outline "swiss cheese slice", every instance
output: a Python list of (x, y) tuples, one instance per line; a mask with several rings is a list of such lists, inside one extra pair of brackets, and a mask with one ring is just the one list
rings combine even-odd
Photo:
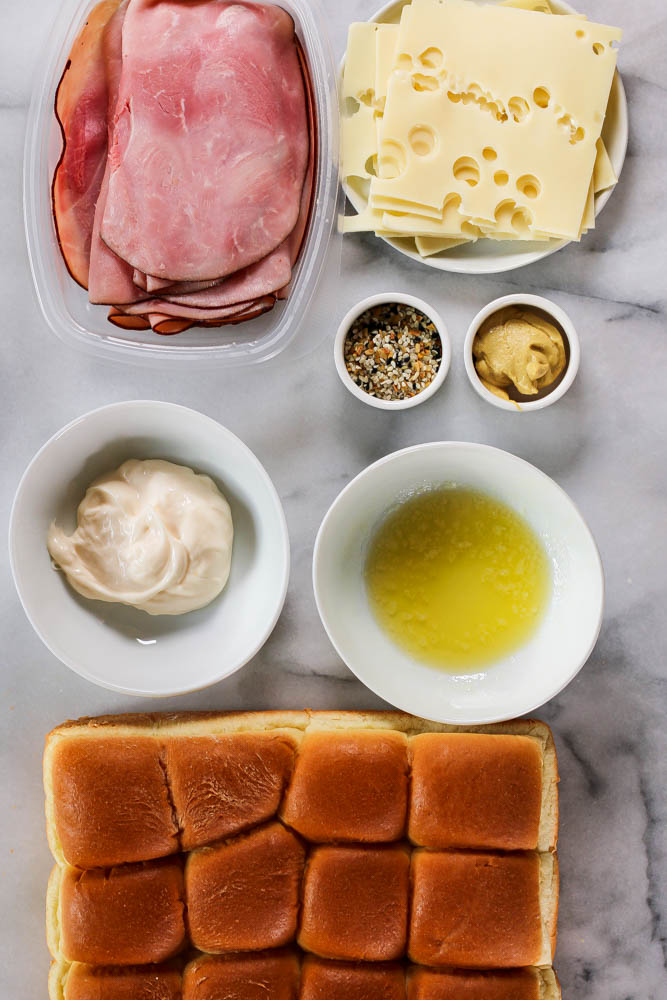
[(360, 104), (357, 110), (352, 116), (343, 118), (341, 124), (342, 170), (343, 177), (371, 177), (375, 170), (377, 151), (377, 143), (374, 110), (370, 107)]
[(572, 239), (578, 239), (616, 60), (613, 44), (620, 39), (620, 30), (566, 16), (544, 18), (541, 13), (507, 7), (477, 5), (463, 0), (415, 0), (403, 10), (394, 67), (388, 86), (378, 158), (378, 177), (371, 182), (371, 205), (379, 207), (378, 197), (438, 208), (452, 195), (460, 195), (462, 214), (474, 223), (501, 229), (511, 208), (511, 232), (529, 239), (537, 232)]
[[(439, 49), (433, 46), (420, 52), (418, 68), (426, 71), (414, 78), (414, 54), (397, 50), (402, 27), (397, 24), (368, 23), (350, 25), (343, 82), (344, 115), (342, 125), (342, 175), (351, 188), (363, 190), (364, 200), (368, 195), (368, 185), (376, 172), (381, 175), (371, 185), (371, 201), (359, 215), (343, 218), (344, 232), (372, 231), (384, 237), (416, 237), (416, 247), (424, 257), (483, 236), (497, 240), (512, 239), (544, 240), (561, 237), (563, 233), (539, 229), (526, 199), (510, 197), (507, 190), (496, 204), (493, 216), (465, 188), (477, 187), (474, 162), (458, 164), (458, 180), (464, 179), (440, 206), (427, 194), (410, 187), (411, 198), (398, 196), (382, 181), (393, 180), (404, 170), (400, 151), (390, 139), (383, 145), (386, 100), (391, 74), (409, 73), (411, 90), (418, 94), (431, 91), (433, 76), (442, 77), (444, 66), (439, 64)], [(614, 184), (617, 178), (601, 138), (597, 139), (592, 180), (588, 185), (578, 226), (577, 238), (595, 225), (594, 195)], [(476, 103), (507, 116), (502, 125), (511, 119), (474, 80), (469, 93), (463, 93), (460, 102), (464, 108)], [(498, 6), (531, 12), (552, 13), (548, 0), (505, 0)], [(531, 200), (541, 198), (535, 175), (520, 175), (521, 193)], [(411, 144), (417, 155), (428, 155), (429, 132), (412, 131)], [(494, 170), (494, 183), (498, 188), (512, 187), (509, 172)], [(415, 0), (412, 6), (423, 12), (443, 4), (439, 0)], [(509, 98), (508, 105), (519, 119), (525, 107)], [(560, 126), (569, 130), (570, 140), (576, 135), (575, 121), (567, 119)], [(484, 146), (482, 155), (489, 165), (494, 163), (493, 148)], [(583, 15), (561, 16), (562, 22), (577, 20), (580, 32)], [(462, 0), (443, 0), (450, 7), (462, 6)], [(403, 23), (413, 15), (404, 9)], [(465, 213), (468, 206), (478, 215)], [(540, 109), (545, 98), (539, 93)], [(378, 165), (378, 151), (384, 153)]]
[(615, 185), (618, 179), (607, 150), (601, 137), (597, 142), (597, 152), (593, 175), (594, 185), (594, 190), (596, 194), (609, 188)]
[(386, 99), (388, 81), (393, 68), (398, 38), (399, 24), (378, 24), (375, 39), (375, 71), (374, 104), (377, 111), (381, 114), (384, 110)]
[(415, 243), (420, 256), (424, 257), (428, 257), (453, 248), (471, 241), (464, 239), (454, 239), (430, 237), (422, 237), (416, 236)]
[(357, 22), (349, 26), (346, 56), (343, 77), (343, 97), (371, 106), (374, 98), (375, 76), (375, 35), (379, 26), (373, 22)]

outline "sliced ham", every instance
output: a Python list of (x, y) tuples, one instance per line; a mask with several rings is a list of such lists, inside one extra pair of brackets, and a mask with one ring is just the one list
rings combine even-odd
[[(110, 171), (107, 161), (95, 212), (90, 255), (89, 296), (91, 302), (103, 304), (116, 303), (130, 303), (147, 297), (147, 293), (137, 287), (133, 281), (133, 270), (127, 262), (112, 252), (100, 237), (100, 228), (108, 191)], [(122, 64), (122, 34), (129, 1), (124, 0), (110, 20), (103, 34), (102, 47), (102, 59), (108, 87), (108, 113), (105, 117), (105, 122), (116, 107)]]
[(171, 294), (168, 288), (162, 296), (166, 302), (205, 308), (218, 308), (253, 299), (275, 292), (284, 285), (291, 275), (290, 255), (288, 241), (284, 241), (279, 247), (260, 261), (224, 279), (218, 284), (210, 288), (188, 293)]
[[(223, 279), (186, 282), (163, 282), (160, 287), (165, 289), (169, 289), (172, 294), (181, 294), (193, 292), (212, 287), (220, 283)], [(133, 282), (137, 287), (150, 292), (157, 290), (152, 288), (153, 280), (142, 272), (135, 269), (133, 273)]]
[(90, 13), (74, 43), (56, 94), (55, 111), (63, 133), (63, 152), (55, 171), (52, 192), (53, 215), (58, 239), (67, 268), (76, 282), (87, 288), (94, 214), (107, 158), (107, 138), (106, 115), (108, 97), (106, 76), (102, 56), (102, 42), (105, 28), (121, 0), (102, 0)]
[(306, 108), (308, 124), (309, 144), (308, 157), (305, 176), (300, 199), (299, 212), (295, 226), (288, 238), (289, 242), (291, 265), (295, 264), (301, 251), (308, 226), (314, 201), (315, 171), (315, 151), (317, 144), (317, 122), (312, 82), (307, 67), (305, 55), (297, 38), (296, 43), (296, 49), (302, 74), (306, 99)]
[(123, 31), (123, 68), (109, 151), (110, 177), (101, 229), (102, 238), (112, 250), (134, 267), (160, 279), (199, 280), (226, 276), (266, 256), (288, 236), (297, 222), (309, 147), (303, 79), (295, 45), (293, 20), (280, 7), (215, 0), (193, 4), (175, 0), (130, 0)]
[(127, 315), (136, 315), (147, 316), (153, 313), (196, 320), (200, 319), (209, 321), (219, 319), (226, 319), (250, 311), (261, 304), (263, 311), (273, 306), (276, 297), (271, 295), (219, 307), (198, 307), (176, 303), (168, 303), (161, 299), (151, 299), (124, 307), (116, 307), (119, 312), (123, 312)]
[(194, 325), (192, 321), (186, 320), (175, 319), (169, 316), (160, 314), (149, 314), (148, 320), (149, 324), (153, 331), (162, 335), (173, 335), (184, 332), (189, 329)]
[(151, 324), (147, 318), (143, 316), (133, 316), (127, 315), (112, 308), (109, 312), (108, 317), (109, 322), (123, 329), (140, 331), (150, 329)]
[(174, 335), (196, 325), (210, 327), (240, 322), (259, 316), (289, 294), (293, 269), (303, 245), (314, 198), (316, 121), (310, 78), (291, 18), (277, 6), (225, 0), (103, 0), (91, 13), (75, 44), (58, 91), (56, 106), (63, 130), (64, 148), (53, 182), (54, 217), (65, 261), (75, 279), (88, 286), (90, 302), (110, 305), (109, 322), (124, 329)]

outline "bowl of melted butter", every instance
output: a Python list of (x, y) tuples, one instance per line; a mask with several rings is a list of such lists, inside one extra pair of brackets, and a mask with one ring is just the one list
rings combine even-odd
[(600, 629), (604, 595), (603, 571), (594, 539), (574, 504), (556, 483), (532, 465), (504, 451), (473, 443), (437, 442), (398, 451), (366, 469), (344, 489), (325, 516), (316, 541), (313, 566), (315, 596), (322, 622), (336, 650), (354, 673), (377, 694), (399, 708), (436, 721), (468, 725), (508, 719), (536, 709), (558, 693), (579, 671), (592, 651)]

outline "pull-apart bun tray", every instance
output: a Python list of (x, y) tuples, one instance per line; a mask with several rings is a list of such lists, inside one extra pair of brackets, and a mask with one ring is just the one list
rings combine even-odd
[(541, 722), (526, 720), (469, 728), (438, 725), (398, 712), (284, 712), (109, 716), (66, 723), (47, 737), (44, 765), (48, 838), (56, 863), (48, 889), (47, 934), (53, 960), (50, 982), (51, 1000), (124, 1000), (143, 995), (168, 1000), (217, 1000), (221, 997), (348, 1000), (376, 996), (388, 1000), (454, 1000), (462, 994), (481, 1000), (553, 1000), (561, 995), (552, 968), (558, 900), (556, 755), (550, 730)]

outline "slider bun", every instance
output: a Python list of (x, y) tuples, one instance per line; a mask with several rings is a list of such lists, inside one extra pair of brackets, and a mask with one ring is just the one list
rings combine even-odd
[(213, 953), (260, 950), (285, 945), (293, 939), (296, 933), (300, 886), (305, 857), (304, 847), (295, 835), (276, 822), (225, 843), (196, 851), (189, 855), (186, 865), (185, 878), (188, 918), (192, 943), (199, 950)]
[(48, 749), (45, 764), (46, 795), (53, 800), (56, 835), (65, 860), (72, 865), (83, 868), (105, 867), (126, 862), (143, 861), (171, 854), (179, 850), (178, 834), (169, 797), (158, 741), (141, 735), (121, 738), (103, 730), (89, 730), (80, 735), (55, 740)]
[(108, 967), (98, 967), (76, 964), (70, 968), (66, 978), (63, 996), (64, 1000), (181, 1000), (181, 974), (179, 970), (162, 965), (124, 968)]
[(322, 846), (314, 849), (306, 867), (300, 930), (298, 940), (301, 947), (322, 957), (363, 961), (388, 961), (400, 957), (405, 950), (409, 883), (409, 853), (403, 846), (365, 847), (342, 847)]
[(455, 971), (439, 971), (421, 968), (411, 968), (408, 977), (407, 1000), (542, 1000), (542, 978), (538, 969), (521, 969), (489, 972)]
[(525, 736), (460, 733), (431, 733), (415, 737), (410, 743), (412, 772), (409, 836), (414, 843), (431, 848), (480, 848), (504, 850), (530, 850), (538, 847), (542, 797), (542, 747), (538, 741)]
[(374, 732), (361, 729), (335, 732), (316, 732), (306, 735), (299, 750), (294, 772), (281, 809), (282, 819), (309, 840), (317, 842), (345, 841), (360, 842), (382, 842), (398, 840), (404, 835), (408, 793), (408, 773), (407, 742), (405, 735), (397, 732)]
[(401, 965), (392, 963), (384, 964), (359, 964), (329, 961), (308, 955), (302, 965), (301, 984), (299, 1000), (406, 1000), (405, 975)]
[(292, 769), (296, 742), (288, 733), (236, 733), (227, 735), (187, 736), (169, 739), (166, 745), (166, 766), (175, 808), (179, 819), (182, 849), (187, 851), (236, 834), (275, 816)]
[(554, 856), (530, 853), (500, 854), (417, 851), (413, 853), (411, 875), (413, 889), (408, 952), (411, 960), (421, 965), (478, 968), (500, 968), (550, 964), (555, 937)]
[(296, 1000), (299, 978), (299, 963), (295, 953), (276, 951), (271, 953), (241, 955), (235, 954), (222, 957), (203, 956), (188, 964), (184, 970), (182, 1000)]
[(185, 941), (182, 868), (178, 859), (83, 872), (72, 868), (64, 869), (60, 882), (59, 913), (59, 952), (65, 960), (93, 965), (135, 965), (161, 962), (181, 950)]

